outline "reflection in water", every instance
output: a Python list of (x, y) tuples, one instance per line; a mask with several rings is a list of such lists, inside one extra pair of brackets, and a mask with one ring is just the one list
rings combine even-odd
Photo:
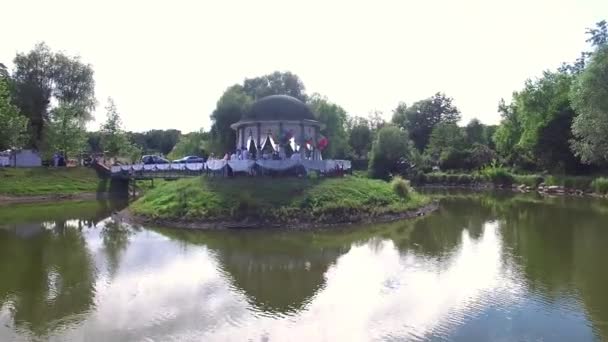
[(108, 216), (115, 208), (81, 204), (74, 217), (66, 209), (30, 207), (0, 212), (0, 258), (0, 340), (22, 339), (116, 341), (141, 340), (297, 341), (442, 340), (478, 341), (495, 340), (584, 340), (608, 339), (608, 276), (602, 271), (607, 257), (608, 233), (604, 226), (608, 215), (606, 203), (598, 200), (561, 198), (544, 200), (535, 197), (500, 194), (451, 195), (444, 200), (439, 212), (419, 220), (337, 231), (311, 232), (245, 231), (199, 232), (158, 229), (136, 229)]

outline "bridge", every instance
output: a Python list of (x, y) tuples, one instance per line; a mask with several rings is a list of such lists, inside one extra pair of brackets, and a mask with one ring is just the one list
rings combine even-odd
[(241, 173), (251, 175), (258, 175), (271, 174), (295, 170), (299, 170), (306, 173), (311, 172), (317, 172), (328, 176), (337, 173), (351, 172), (351, 162), (347, 160), (288, 160), (236, 160), (232, 161), (222, 160), (210, 160), (205, 163), (197, 163), (185, 164), (181, 163), (163, 164), (154, 164), (150, 165), (138, 164), (113, 166), (109, 168), (100, 166), (105, 168), (105, 172), (113, 179), (123, 179), (136, 180), (160, 178), (167, 179), (173, 179), (205, 175), (224, 176), (235, 173)]

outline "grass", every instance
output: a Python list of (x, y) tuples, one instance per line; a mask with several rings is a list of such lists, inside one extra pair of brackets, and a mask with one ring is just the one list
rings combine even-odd
[(0, 195), (15, 196), (32, 196), (58, 194), (62, 195), (97, 191), (99, 184), (99, 180), (94, 170), (87, 168), (62, 168), (58, 169), (52, 168), (2, 168), (0, 171)]
[(608, 194), (608, 178), (601, 177), (593, 180), (591, 184), (591, 188), (592, 188), (594, 192), (601, 194)]
[(554, 186), (562, 186), (569, 189), (573, 189), (590, 190), (593, 181), (593, 177), (587, 176), (547, 176), (544, 180), (545, 185)]
[(364, 178), (347, 176), (343, 178), (321, 179), (297, 178), (202, 178), (184, 179), (163, 184), (148, 192), (130, 207), (135, 214), (151, 218), (197, 220), (207, 221), (250, 218), (278, 222), (325, 222), (348, 221), (353, 217), (370, 216), (399, 213), (419, 207), (429, 202), (428, 198), (412, 191), (403, 199), (393, 189), (390, 183)]

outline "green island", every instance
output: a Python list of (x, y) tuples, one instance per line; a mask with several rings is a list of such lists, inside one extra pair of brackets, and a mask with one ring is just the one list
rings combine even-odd
[(216, 227), (225, 227), (227, 223), (260, 224), (268, 225), (277, 224), (284, 226), (300, 226), (310, 224), (328, 224), (365, 221), (371, 219), (385, 220), (413, 216), (431, 203), (430, 198), (420, 194), (411, 189), (406, 181), (398, 179), (390, 183), (379, 180), (349, 176), (341, 178), (318, 179), (302, 178), (214, 178), (200, 177), (167, 182), (147, 192), (130, 206), (130, 212), (139, 219), (173, 226)]

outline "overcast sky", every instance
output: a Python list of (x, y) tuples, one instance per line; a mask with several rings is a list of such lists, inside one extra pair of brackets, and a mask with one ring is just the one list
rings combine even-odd
[(127, 129), (136, 130), (175, 128), (187, 131), (210, 126), (209, 116), (222, 92), (232, 84), (277, 70), (295, 72), (304, 82), (308, 93), (318, 92), (345, 108), (350, 114), (364, 116), (374, 110), (383, 111), (386, 118), (390, 118), (392, 109), (401, 101), (410, 103), (441, 91), (454, 98), (466, 121), (475, 116), (487, 123), (498, 123), (499, 117), (496, 108), (500, 98), (510, 98), (512, 91), (522, 87), (525, 78), (537, 76), (545, 69), (554, 69), (564, 61), (573, 61), (586, 47), (584, 30), (603, 18), (608, 20), (608, 0), (412, 1), (239, 1), (101, 1), (65, 0), (43, 1), (16, 0), (3, 2), (0, 24), (0, 60), (11, 68), (15, 53), (30, 50), (36, 42), (44, 41), (53, 49), (80, 56), (95, 69), (97, 103), (96, 122), (89, 124), (94, 130), (105, 117), (104, 106), (108, 95), (114, 98)]

